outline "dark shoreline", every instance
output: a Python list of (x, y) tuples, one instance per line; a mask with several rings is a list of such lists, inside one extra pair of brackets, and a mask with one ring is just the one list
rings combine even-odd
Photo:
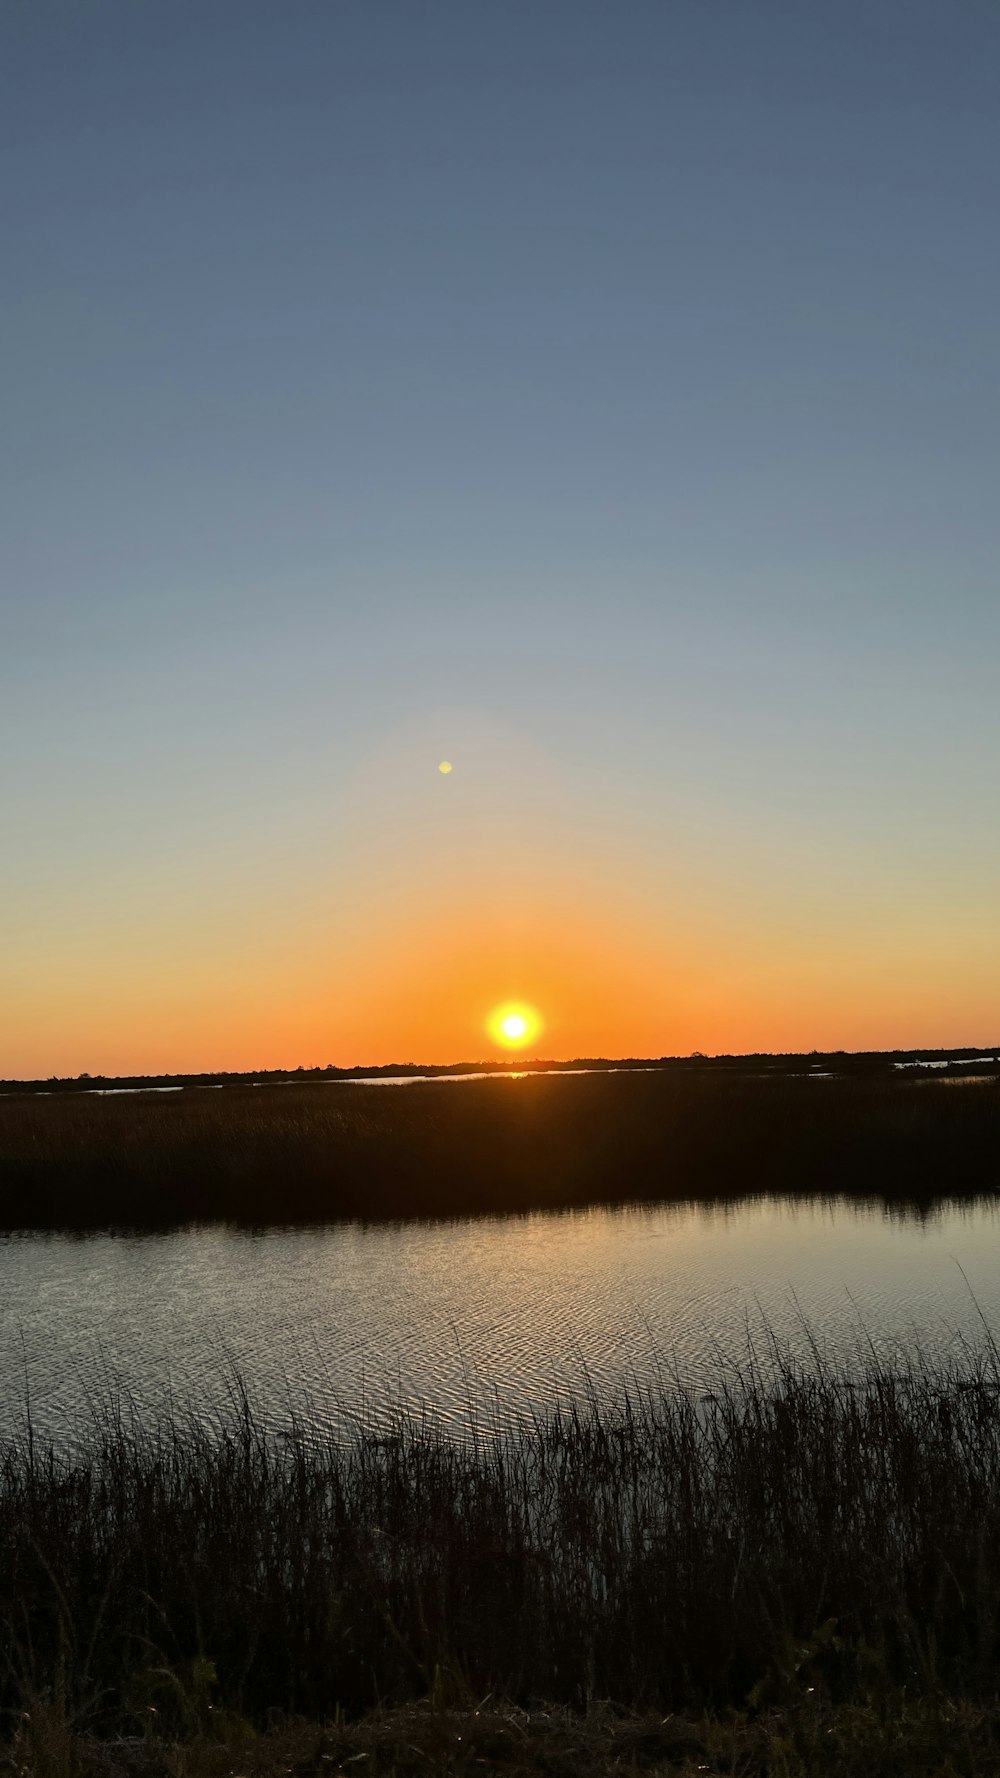
[(640, 1057), (492, 1058), (441, 1063), (401, 1062), (339, 1066), (332, 1064), (291, 1069), (217, 1070), (152, 1074), (54, 1076), (0, 1079), (0, 1095), (26, 1093), (54, 1094), (213, 1086), (371, 1080), (394, 1077), (430, 1079), (480, 1073), (510, 1075), (525, 1069), (555, 1074), (579, 1071), (661, 1071), (680, 1075), (735, 1074), (803, 1075), (812, 1072), (832, 1072), (856, 1078), (907, 1067), (934, 1067), (964, 1073), (984, 1060), (1000, 1072), (1000, 1043), (969, 1046), (862, 1051), (763, 1052), (735, 1054)]
[(950, 1076), (884, 1069), (819, 1079), (787, 1073), (646, 1071), (447, 1083), (426, 1080), (393, 1092), (358, 1085), (292, 1084), (273, 1094), (248, 1086), (217, 1092), (0, 1096), (0, 1228), (159, 1228), (216, 1220), (244, 1226), (477, 1215), (657, 1201), (730, 1201), (765, 1194), (852, 1196), (922, 1212), (941, 1199), (985, 1196), (1000, 1188), (1000, 1079), (954, 1082)]

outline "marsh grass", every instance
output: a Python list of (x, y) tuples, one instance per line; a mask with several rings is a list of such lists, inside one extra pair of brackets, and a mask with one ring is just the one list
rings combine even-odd
[(484, 1770), (515, 1778), (608, 1778), (640, 1772), (651, 1778), (689, 1778), (696, 1773), (722, 1778), (968, 1778), (996, 1778), (1000, 1745), (1000, 1707), (938, 1697), (913, 1699), (900, 1692), (887, 1710), (810, 1698), (767, 1711), (683, 1716), (632, 1712), (600, 1703), (578, 1713), (543, 1703), (528, 1710), (491, 1697), (476, 1707), (437, 1707), (424, 1698), (402, 1707), (376, 1709), (361, 1719), (277, 1723), (251, 1739), (204, 1733), (168, 1738), (154, 1729), (141, 1735), (98, 1737), (31, 1720), (20, 1724), (5, 1749), (0, 1741), (0, 1773), (16, 1778), (297, 1778), (366, 1773), (378, 1778), (480, 1778)]
[(266, 1435), (246, 1393), (237, 1395), (229, 1424), (210, 1433), (189, 1422), (141, 1423), (120, 1398), (108, 1403), (83, 1447), (64, 1455), (39, 1448), (28, 1427), (0, 1453), (0, 1706), (11, 1734), (37, 1720), (64, 1725), (66, 1733), (239, 1741), (275, 1721), (348, 1719), (422, 1698), (436, 1711), (470, 1711), (489, 1694), (528, 1709), (540, 1698), (577, 1713), (610, 1698), (633, 1711), (762, 1713), (821, 1705), (885, 1714), (904, 1699), (996, 1701), (1000, 1634), (1000, 1363), (990, 1342), (959, 1373), (916, 1362), (904, 1373), (875, 1368), (852, 1384), (821, 1370), (809, 1375), (775, 1353), (705, 1397), (667, 1392), (554, 1415), (457, 1445), (412, 1423), (323, 1443), (292, 1423), (283, 1438)]
[(154, 1227), (208, 1219), (255, 1224), (446, 1215), (658, 1199), (731, 1198), (761, 1192), (852, 1193), (917, 1204), (941, 1196), (990, 1192), (1000, 1184), (1000, 1083), (971, 1081), (959, 1092), (939, 1081), (885, 1074), (825, 1080), (791, 1077), (665, 1072), (419, 1084), (381, 1089), (336, 1083), (103, 1097), (79, 1094), (0, 1094), (0, 1227)]

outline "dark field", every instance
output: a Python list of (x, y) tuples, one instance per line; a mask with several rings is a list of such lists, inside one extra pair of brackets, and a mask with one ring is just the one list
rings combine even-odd
[(814, 1080), (800, 1075), (669, 1071), (367, 1087), (339, 1083), (248, 1087), (101, 1097), (78, 1093), (0, 1095), (0, 1227), (151, 1227), (214, 1219), (257, 1224), (497, 1212), (632, 1200), (737, 1197), (757, 1193), (852, 1193), (919, 1205), (937, 1197), (991, 1192), (1000, 1186), (1000, 1085), (996, 1080), (956, 1082), (885, 1071), (853, 1077)]
[(295, 1434), (268, 1441), (235, 1385), (231, 1423), (208, 1436), (184, 1425), (140, 1426), (111, 1401), (85, 1449), (63, 1459), (40, 1451), (27, 1434), (0, 1455), (0, 1698), (12, 1772), (114, 1769), (201, 1770), (324, 1772), (351, 1758), (376, 1771), (598, 1771), (647, 1769), (752, 1772), (996, 1772), (998, 1748), (997, 1672), (1000, 1653), (1000, 1364), (988, 1340), (982, 1362), (962, 1376), (913, 1367), (903, 1376), (875, 1370), (855, 1387), (781, 1366), (712, 1397), (666, 1396), (554, 1419), (459, 1450), (401, 1424), (397, 1434), (318, 1446)]

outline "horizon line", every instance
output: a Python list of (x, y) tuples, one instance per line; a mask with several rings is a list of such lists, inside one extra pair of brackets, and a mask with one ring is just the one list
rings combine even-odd
[[(520, 1069), (569, 1069), (575, 1067), (599, 1067), (656, 1068), (689, 1063), (775, 1061), (840, 1058), (867, 1060), (891, 1057), (1000, 1060), (1000, 1043), (941, 1046), (919, 1045), (853, 1050), (842, 1048), (776, 1051), (712, 1052), (694, 1051), (659, 1055), (580, 1056), (563, 1058), (535, 1056), (470, 1058), (447, 1062), (394, 1061), (389, 1063), (317, 1064), (238, 1069), (223, 1067), (109, 1073), (82, 1071), (76, 1074), (41, 1076), (9, 1076), (0, 1078), (0, 1089), (14, 1086), (69, 1085), (81, 1082), (192, 1081), (227, 1078), (237, 1080), (268, 1076), (345, 1077), (382, 1076), (400, 1073), (437, 1075), (474, 1070), (516, 1072)], [(991, 1057), (982, 1052), (993, 1050)]]

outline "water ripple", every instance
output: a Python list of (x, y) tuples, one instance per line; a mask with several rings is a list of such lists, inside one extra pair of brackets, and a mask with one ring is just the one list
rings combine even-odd
[(674, 1206), (426, 1224), (242, 1232), (213, 1228), (140, 1236), (21, 1235), (0, 1237), (0, 1434), (22, 1424), (27, 1401), (36, 1431), (45, 1438), (68, 1439), (98, 1404), (121, 1400), (147, 1418), (173, 1410), (212, 1424), (229, 1412), (238, 1371), (268, 1424), (334, 1432), (357, 1422), (386, 1427), (399, 1412), (419, 1414), (456, 1432), (631, 1388), (712, 1387), (721, 1366), (745, 1366), (749, 1349), (766, 1352), (766, 1331), (805, 1361), (857, 1366), (872, 1344), (882, 1356), (954, 1357), (982, 1340), (981, 1314), (1000, 1327), (1000, 1218), (993, 1204), (946, 1208), (929, 1222), (904, 1222), (858, 1205), (763, 1200), (734, 1207)]

